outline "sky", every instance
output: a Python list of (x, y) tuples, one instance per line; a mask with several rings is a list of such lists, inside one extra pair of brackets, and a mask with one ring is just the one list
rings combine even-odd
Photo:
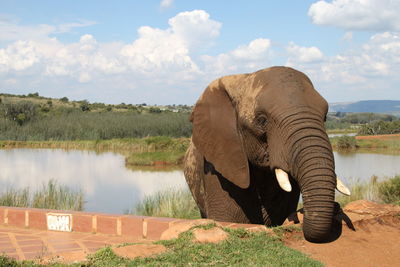
[(83, 1), (55, 0), (0, 0), (0, 93), (25, 94), (37, 92), (42, 96), (58, 98), (67, 97), (72, 100), (87, 100), (91, 102), (139, 104), (194, 104), (208, 84), (221, 76), (242, 73), (248, 73), (272, 66), (290, 66), (308, 75), (319, 92), (329, 103), (365, 100), (400, 100), (400, 0), (335, 0), (331, 1), (289, 0), (274, 1), (270, 0), (205, 0), (199, 1), (179, 0), (117, 1), (87, 0)]

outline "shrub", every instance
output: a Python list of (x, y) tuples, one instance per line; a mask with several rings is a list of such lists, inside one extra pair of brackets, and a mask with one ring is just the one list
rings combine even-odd
[(344, 135), (338, 138), (337, 144), (337, 148), (340, 150), (351, 150), (356, 148), (357, 147), (356, 142), (356, 140), (354, 136), (350, 136)]
[(29, 101), (19, 101), (21, 102), (13, 103), (8, 103), (3, 105), (2, 108), (3, 117), (4, 117), (16, 122), (21, 125), (30, 120), (36, 117), (37, 111), (37, 105)]
[(400, 201), (400, 175), (398, 175), (393, 178), (388, 180), (381, 183), (380, 184), (378, 189), (379, 193), (379, 196), (383, 202), (388, 203), (396, 203)]
[(62, 102), (66, 103), (70, 100), (66, 97), (63, 97), (59, 100)]
[(389, 134), (393, 134), (400, 133), (400, 121), (376, 121), (362, 126), (358, 133), (358, 134), (363, 135), (370, 135)]
[(80, 109), (85, 112), (86, 111), (90, 111), (90, 105), (88, 101), (86, 100), (84, 100), (80, 102)]

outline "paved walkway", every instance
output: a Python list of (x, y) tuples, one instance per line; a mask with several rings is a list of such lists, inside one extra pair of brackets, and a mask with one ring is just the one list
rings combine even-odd
[(146, 242), (145, 240), (132, 237), (109, 235), (87, 233), (65, 232), (61, 232), (30, 229), (24, 229), (0, 225), (0, 254), (5, 254), (18, 260), (32, 259), (55, 255), (66, 252), (77, 252), (92, 253), (105, 246), (124, 243), (142, 241)]

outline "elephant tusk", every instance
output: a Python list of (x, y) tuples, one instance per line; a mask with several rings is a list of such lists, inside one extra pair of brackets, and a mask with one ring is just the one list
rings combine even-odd
[(287, 173), (281, 169), (275, 169), (275, 172), (277, 180), (280, 186), (283, 190), (287, 192), (291, 192), (292, 188), (290, 183), (289, 178)]
[(342, 181), (337, 177), (336, 176), (337, 180), (337, 184), (336, 189), (341, 193), (345, 195), (350, 196), (351, 194), (350, 190), (346, 187)]

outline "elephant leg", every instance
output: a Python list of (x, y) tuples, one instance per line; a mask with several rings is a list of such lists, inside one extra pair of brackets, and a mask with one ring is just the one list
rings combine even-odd
[(255, 185), (250, 185), (249, 189), (242, 189), (229, 181), (215, 171), (210, 171), (210, 164), (205, 160), (206, 167), (205, 169), (206, 173), (204, 176), (205, 200), (206, 213), (208, 218), (220, 221), (243, 223), (250, 223), (263, 224), (263, 221), (260, 202), (255, 190)]
[(184, 163), (184, 175), (190, 190), (195, 201), (200, 211), (202, 219), (206, 217), (205, 202), (204, 183), (203, 185), (204, 173), (204, 162), (203, 157), (198, 151), (192, 142), (191, 142), (187, 151), (185, 155)]

